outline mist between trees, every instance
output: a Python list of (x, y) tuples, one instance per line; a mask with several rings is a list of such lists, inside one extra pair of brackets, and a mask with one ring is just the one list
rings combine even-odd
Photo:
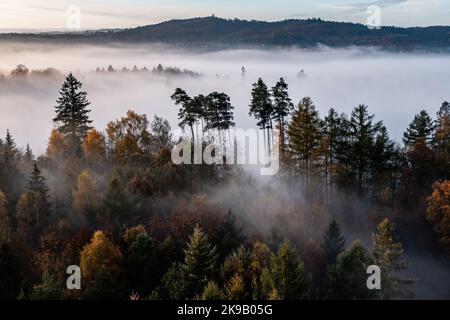
[[(294, 104), (290, 97), (287, 81), (282, 78), (270, 86), (261, 77), (253, 84), (248, 111), (264, 134), (266, 154), (276, 148), (280, 155), (280, 168), (276, 176), (263, 178), (253, 175), (243, 166), (221, 164), (175, 165), (170, 153), (176, 143), (168, 121), (156, 116), (152, 120), (131, 110), (121, 117), (108, 123), (104, 132), (91, 127), (90, 109), (94, 109), (82, 84), (73, 74), (69, 74), (60, 88), (53, 116), (54, 128), (51, 132), (45, 153), (36, 157), (30, 147), (19, 148), (9, 130), (0, 144), (0, 278), (2, 299), (358, 299), (390, 299), (420, 297), (448, 298), (448, 269), (449, 239), (450, 105), (444, 101), (433, 118), (425, 110), (416, 115), (406, 130), (401, 144), (390, 139), (386, 128), (365, 105), (356, 106), (348, 116), (332, 109), (324, 117), (320, 116), (311, 98), (307, 97)], [(179, 87), (171, 97), (178, 112), (179, 126), (190, 132), (193, 143), (210, 130), (219, 130), (219, 139), (206, 139), (217, 146), (226, 146), (226, 133), (235, 126), (233, 101), (226, 93), (215, 91), (193, 96)], [(81, 265), (83, 290), (65, 290), (65, 271), (68, 265)], [(366, 288), (366, 267), (373, 264), (380, 266), (382, 273), (382, 290), (371, 291)], [(273, 137), (274, 128), (281, 132), (275, 144)]]

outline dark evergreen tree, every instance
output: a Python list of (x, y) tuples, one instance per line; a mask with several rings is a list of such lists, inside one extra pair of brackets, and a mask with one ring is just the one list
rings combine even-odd
[(337, 257), (340, 253), (344, 251), (345, 247), (345, 240), (343, 234), (342, 236), (341, 228), (338, 222), (334, 216), (329, 224), (326, 232), (324, 238), (324, 248), (328, 264), (330, 265), (335, 263)]
[(223, 143), (223, 147), (225, 150), (225, 142), (224, 144), (225, 137), (222, 137), (222, 132), (228, 130), (236, 124), (233, 121), (234, 117), (233, 112), (234, 107), (231, 105), (230, 98), (227, 94), (223, 93), (215, 92), (211, 92), (206, 98), (206, 114), (207, 122), (205, 130), (218, 130), (220, 143)]
[(285, 240), (279, 249), (277, 255), (273, 257), (270, 265), (270, 269), (263, 271), (262, 279), (264, 290), (269, 298), (275, 294), (281, 299), (290, 300), (304, 300), (310, 298), (310, 281), (309, 277), (306, 273), (303, 264), (300, 260), (296, 251), (289, 241)]
[(383, 125), (381, 122), (373, 123), (374, 115), (369, 115), (367, 105), (360, 105), (352, 111), (348, 126), (351, 143), (351, 149), (348, 151), (352, 154), (348, 158), (351, 171), (356, 174), (357, 184), (359, 192), (363, 193), (364, 184), (370, 173), (371, 158), (376, 136)]
[(222, 221), (218, 228), (217, 233), (213, 237), (214, 242), (217, 244), (219, 256), (222, 262), (228, 254), (239, 247), (244, 243), (245, 239), (241, 228), (236, 225), (236, 218), (230, 209), (227, 214)]
[(155, 288), (162, 276), (160, 265), (160, 262), (157, 255), (157, 246), (153, 239), (145, 233), (141, 233), (131, 245), (129, 249), (129, 254), (126, 259), (125, 264), (131, 288), (141, 296), (148, 297)]
[(260, 77), (257, 82), (253, 84), (252, 95), (252, 99), (251, 101), (249, 115), (254, 116), (257, 121), (258, 127), (262, 130), (267, 130), (267, 138), (268, 150), (270, 154), (270, 130), (272, 126), (273, 107), (270, 93), (266, 85)]
[(82, 88), (82, 83), (75, 78), (71, 72), (66, 78), (60, 91), (60, 96), (55, 107), (56, 116), (53, 120), (57, 126), (58, 131), (62, 134), (68, 137), (69, 140), (76, 152), (79, 152), (81, 147), (81, 141), (85, 138), (87, 131), (91, 128), (90, 124), (93, 122), (89, 119), (89, 109), (86, 108), (91, 104), (87, 99), (87, 92), (81, 90)]
[(367, 281), (367, 275), (366, 271), (368, 266), (372, 263), (369, 255), (361, 242), (357, 241), (350, 246), (350, 248), (338, 255), (335, 265), (329, 266), (326, 278), (326, 298), (333, 300), (354, 300), (369, 299), (373, 297), (373, 292), (367, 289), (366, 283)]
[(39, 168), (38, 167), (36, 162), (34, 162), (33, 167), (33, 169), (28, 182), (28, 191), (31, 192), (39, 193), (47, 197), (48, 189), (47, 184), (46, 186), (46, 181)]
[(279, 122), (281, 126), (285, 126), (285, 118), (289, 115), (292, 110), (294, 106), (289, 96), (288, 89), (288, 85), (282, 77), (272, 89), (273, 105), (273, 109), (272, 118)]
[(435, 127), (431, 118), (428, 113), (424, 109), (418, 114), (416, 115), (403, 135), (403, 141), (406, 147), (410, 147), (414, 146), (419, 140), (422, 141), (428, 145), (432, 142), (433, 132)]
[(27, 144), (24, 155), (23, 159), (24, 163), (28, 164), (35, 160), (35, 156), (34, 156), (33, 152), (30, 147), (29, 144)]

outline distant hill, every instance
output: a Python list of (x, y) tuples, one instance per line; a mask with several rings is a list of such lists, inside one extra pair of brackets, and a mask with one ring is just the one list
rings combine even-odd
[(386, 49), (401, 50), (412, 50), (416, 49), (433, 50), (450, 50), (450, 26), (416, 27), (407, 28), (387, 27), (372, 30), (361, 24), (325, 21), (320, 19), (294, 20), (288, 20), (273, 22), (240, 20), (236, 19), (230, 20), (213, 17), (208, 17), (179, 20), (172, 20), (152, 25), (129, 29), (105, 31), (92, 31), (75, 33), (39, 34), (0, 34), (0, 41), (55, 41), (98, 42), (165, 43), (186, 46), (210, 45), (223, 46), (290, 46), (311, 47), (320, 44), (332, 47), (359, 46), (378, 46)]

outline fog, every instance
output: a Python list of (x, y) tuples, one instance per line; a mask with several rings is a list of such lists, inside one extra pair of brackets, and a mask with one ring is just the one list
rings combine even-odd
[[(339, 111), (348, 113), (358, 104), (367, 104), (378, 120), (383, 120), (393, 138), (400, 141), (402, 133), (415, 113), (425, 108), (434, 116), (442, 101), (449, 99), (450, 69), (450, 55), (414, 54), (387, 53), (367, 48), (330, 49), (325, 47), (314, 50), (289, 49), (255, 50), (250, 49), (201, 52), (165, 48), (161, 46), (102, 46), (18, 44), (4, 43), (0, 45), (0, 73), (6, 76), (0, 81), (0, 129), (2, 136), (8, 127), (21, 147), (28, 142), (38, 155), (43, 152), (52, 126), (53, 110), (64, 75), (71, 71), (81, 80), (91, 102), (92, 116), (96, 128), (103, 130), (107, 122), (123, 115), (129, 109), (146, 114), (151, 118), (156, 114), (168, 119), (174, 128), (177, 123), (177, 109), (169, 98), (176, 87), (183, 87), (191, 96), (216, 90), (228, 93), (235, 108), (235, 119), (238, 127), (247, 128), (254, 126), (254, 120), (248, 116), (248, 105), (250, 100), (251, 84), (261, 76), (270, 87), (282, 76), (288, 81), (291, 96), (296, 104), (303, 96), (311, 96), (323, 117), (331, 106)], [(170, 66), (188, 69), (203, 74), (199, 78), (185, 75), (172, 76), (143, 73), (94, 73), (97, 67), (106, 68), (110, 65), (119, 70), (123, 67), (153, 68), (160, 63), (165, 67)], [(19, 64), (24, 64), (31, 70), (52, 67), (62, 71), (61, 75), (45, 76), (31, 75), (24, 79), (16, 79), (8, 75)], [(247, 69), (244, 77), (240, 71), (243, 65)], [(299, 76), (300, 70), (305, 71)]]

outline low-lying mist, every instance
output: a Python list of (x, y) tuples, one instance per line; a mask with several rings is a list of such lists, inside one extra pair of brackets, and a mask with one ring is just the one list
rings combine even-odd
[[(255, 126), (254, 120), (248, 116), (248, 105), (250, 100), (251, 84), (261, 76), (270, 87), (282, 76), (287, 80), (291, 96), (296, 104), (303, 96), (311, 96), (322, 116), (332, 107), (339, 111), (349, 113), (357, 104), (367, 104), (378, 120), (383, 120), (393, 138), (400, 141), (403, 131), (416, 113), (423, 108), (434, 114), (441, 102), (449, 98), (448, 86), (450, 82), (450, 56), (425, 54), (393, 54), (366, 48), (304, 50), (293, 48), (289, 49), (255, 50), (248, 49), (207, 52), (195, 52), (158, 46), (103, 46), (23, 44), (2, 43), (0, 47), (0, 80), (0, 129), (3, 133), (8, 127), (21, 147), (27, 143), (39, 154), (43, 152), (52, 126), (53, 110), (64, 75), (71, 71), (82, 81), (91, 103), (91, 115), (96, 128), (103, 130), (107, 122), (123, 115), (128, 109), (147, 114), (152, 118), (154, 114), (167, 118), (174, 128), (177, 124), (177, 109), (169, 98), (176, 87), (182, 87), (191, 95), (215, 91), (223, 91), (230, 95), (235, 108), (235, 119), (238, 127), (246, 128)], [(96, 73), (97, 67), (107, 69), (110, 64), (117, 70), (147, 67), (150, 71), (159, 64), (199, 72), (203, 76), (175, 75), (134, 72)], [(20, 64), (24, 64), (31, 70), (41, 70), (51, 67), (59, 70), (61, 74), (31, 74), (24, 78), (10, 77), (10, 71)], [(246, 70), (245, 74), (240, 70), (243, 66)]]

